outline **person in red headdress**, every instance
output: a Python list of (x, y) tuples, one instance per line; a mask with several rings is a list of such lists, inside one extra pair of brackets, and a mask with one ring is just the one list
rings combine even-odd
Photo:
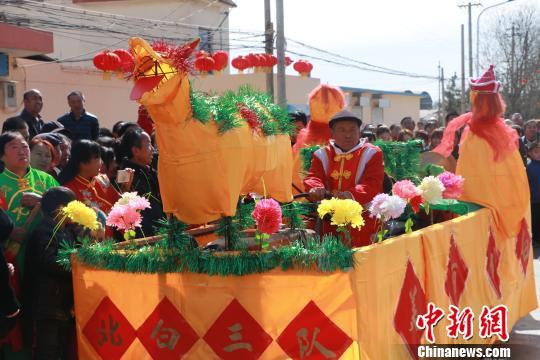
[[(309, 199), (314, 202), (320, 201), (329, 195), (342, 199), (352, 199), (358, 202), (366, 209), (369, 202), (379, 193), (383, 192), (384, 164), (382, 151), (377, 147), (360, 138), (361, 120), (349, 111), (344, 110), (334, 115), (329, 123), (332, 139), (328, 145), (316, 151), (313, 155), (310, 169), (304, 181), (304, 185), (309, 194)], [(363, 246), (371, 244), (371, 239), (377, 228), (377, 221), (373, 218), (364, 215), (365, 224), (360, 230), (352, 229), (351, 234), (353, 246)], [(323, 222), (323, 233), (335, 233), (336, 228), (331, 226), (328, 222)]]
[(152, 135), (153, 131), (153, 122), (148, 113), (146, 109), (143, 105), (139, 105), (138, 112), (138, 118), (137, 123), (148, 135)]
[(505, 110), (505, 104), (499, 93), (500, 83), (496, 80), (493, 64), (479, 79), (470, 81), (470, 99), (472, 111), (453, 119), (446, 128), (440, 145), (433, 150), (444, 156), (449, 156), (454, 148), (454, 143), (457, 130), (463, 128), (459, 149), (459, 156), (457, 164), (456, 173), (464, 177), (464, 191), (460, 200), (476, 203), (488, 208), (492, 211), (495, 231), (504, 239), (510, 238), (516, 235), (520, 229), (520, 225), (524, 219), (530, 224), (529, 194), (527, 176), (518, 149), (518, 135), (515, 130), (505, 124), (502, 117)]

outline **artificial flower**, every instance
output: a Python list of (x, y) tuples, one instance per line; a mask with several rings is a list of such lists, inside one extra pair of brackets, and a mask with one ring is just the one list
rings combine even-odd
[(145, 209), (150, 208), (150, 204), (148, 200), (145, 198), (138, 195), (137, 192), (126, 192), (122, 194), (120, 199), (114, 204), (117, 205), (128, 205), (136, 210), (140, 211)]
[(422, 197), (426, 203), (434, 203), (441, 199), (445, 188), (441, 181), (437, 178), (433, 176), (428, 176), (422, 179), (421, 183), (418, 188), (422, 193)]
[(364, 225), (364, 220), (362, 216), (363, 207), (357, 202), (351, 199), (341, 199), (334, 198), (322, 201), (317, 210), (320, 218), (324, 218), (327, 214), (331, 215), (331, 224), (340, 227), (350, 226), (358, 229)]
[(107, 217), (106, 225), (112, 226), (120, 230), (127, 231), (133, 230), (137, 227), (140, 227), (142, 219), (141, 214), (134, 208), (127, 205), (115, 205), (111, 210)]
[(462, 176), (451, 173), (451, 172), (446, 171), (436, 177), (441, 181), (445, 188), (442, 196), (446, 199), (457, 199), (462, 195), (463, 191), (464, 179)]
[(412, 209), (415, 214), (420, 210), (420, 206), (423, 202), (422, 196), (421, 195), (417, 195), (409, 200), (409, 203)]
[[(69, 218), (73, 222), (93, 231), (99, 228), (99, 224), (97, 220), (97, 215), (95, 211), (80, 201), (75, 200), (70, 202), (62, 208), (61, 213), (64, 219)], [(63, 222), (63, 220), (60, 221)]]
[(396, 195), (391, 196), (387, 194), (377, 194), (374, 198), (369, 209), (371, 216), (386, 221), (390, 219), (394, 219), (400, 217), (403, 213), (406, 205), (406, 201), (400, 197)]
[(395, 183), (392, 188), (392, 194), (400, 197), (405, 200), (409, 200), (419, 195), (420, 195), (420, 190), (416, 187), (412, 181), (408, 180), (402, 180)]
[(272, 234), (276, 233), (280, 229), (282, 222), (282, 213), (281, 208), (278, 202), (273, 199), (262, 199), (256, 203), (256, 204), (252, 215), (256, 222), (258, 232), (266, 234)]
[(387, 199), (391, 196), (385, 193), (380, 193), (375, 196), (372, 200), (370, 204), (369, 210), (371, 217), (374, 217), (381, 218), (384, 210), (384, 205), (387, 200)]

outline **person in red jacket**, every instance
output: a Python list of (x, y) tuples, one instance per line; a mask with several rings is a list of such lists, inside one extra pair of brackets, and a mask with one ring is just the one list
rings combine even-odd
[[(377, 147), (368, 143), (365, 139), (361, 139), (360, 129), (362, 121), (350, 111), (343, 110), (332, 117), (329, 123), (332, 139), (327, 146), (316, 151), (313, 156), (310, 170), (304, 180), (305, 187), (309, 194), (310, 201), (317, 202), (330, 195), (342, 199), (352, 199), (360, 203), (365, 209), (374, 196), (383, 192), (384, 164), (382, 151)], [(376, 220), (369, 217), (366, 212), (364, 216), (365, 224), (360, 230), (355, 230), (351, 232), (353, 246), (364, 246), (370, 244), (372, 236), (377, 230)], [(333, 233), (336, 229), (325, 223), (323, 227), (323, 233)]]

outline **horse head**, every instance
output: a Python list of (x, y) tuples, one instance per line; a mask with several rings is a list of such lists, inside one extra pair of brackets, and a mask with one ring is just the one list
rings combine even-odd
[(134, 57), (135, 66), (133, 73), (134, 85), (130, 97), (131, 100), (139, 100), (143, 97), (145, 93), (154, 92), (173, 77), (178, 74), (185, 77), (188, 73), (191, 67), (190, 57), (193, 52), (199, 43), (201, 39), (196, 39), (190, 43), (179, 46), (174, 45), (161, 41), (155, 43), (151, 45), (142, 38), (134, 37), (129, 40), (130, 49)]

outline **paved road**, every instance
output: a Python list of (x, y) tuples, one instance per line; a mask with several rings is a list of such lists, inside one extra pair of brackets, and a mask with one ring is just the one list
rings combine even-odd
[[(515, 325), (511, 334), (509, 343), (513, 345), (518, 345), (512, 347), (512, 359), (535, 360), (540, 359), (540, 308), (538, 308), (522, 319)], [(533, 263), (538, 302), (540, 303), (540, 247), (534, 247), (534, 261)]]

